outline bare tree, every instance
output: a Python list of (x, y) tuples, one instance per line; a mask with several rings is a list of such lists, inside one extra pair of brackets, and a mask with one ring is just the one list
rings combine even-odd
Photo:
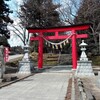
[(24, 24), (23, 25), (20, 23), (24, 23), (22, 19), (18, 16), (20, 16), (20, 5), (23, 3), (20, 4), (16, 1), (13, 3), (16, 9), (13, 10), (14, 15), (13, 13), (14, 21), (14, 23), (12, 24), (8, 24), (8, 29), (14, 33), (12, 34), (14, 34), (22, 41), (23, 45), (25, 45), (29, 43), (29, 37), (30, 37), (28, 32)]
[(80, 3), (79, 0), (66, 0), (61, 3), (60, 1), (60, 8), (58, 8), (59, 14), (60, 12), (60, 17), (62, 21), (63, 22), (67, 24), (72, 24), (70, 25), (74, 24), (74, 19), (76, 16), (76, 12), (78, 11), (79, 7), (80, 4), (78, 3)]
[(79, 10), (77, 11), (77, 15), (74, 20), (75, 24), (86, 23), (91, 23), (92, 24), (90, 33), (88, 30), (88, 32), (90, 37), (89, 38), (89, 42), (88, 40), (89, 44), (90, 45), (92, 45), (89, 47), (93, 47), (93, 51), (95, 47), (96, 52), (98, 52), (99, 48), (98, 50), (99, 45), (98, 47), (99, 43), (99, 39), (98, 41), (99, 34), (96, 33), (98, 33), (97, 30), (99, 26), (100, 22), (100, 0), (82, 0), (80, 4)]
[(28, 32), (26, 28), (24, 28), (19, 22), (16, 26), (15, 24), (9, 25), (11, 29), (12, 27), (11, 31), (13, 31), (13, 33), (17, 35), (20, 39), (22, 41), (23, 45), (25, 45), (29, 43), (29, 37), (30, 37)]

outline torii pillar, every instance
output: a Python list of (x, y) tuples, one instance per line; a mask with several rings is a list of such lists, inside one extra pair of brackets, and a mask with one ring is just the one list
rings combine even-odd
[[(89, 28), (90, 26), (90, 24), (81, 24), (79, 25), (65, 26), (61, 27), (57, 27), (53, 28), (55, 27), (51, 28), (27, 28), (29, 33), (34, 33), (32, 34), (37, 33), (38, 33), (40, 34), (36, 37), (31, 37), (30, 39), (31, 41), (36, 40), (40, 41), (39, 42), (38, 53), (38, 69), (42, 69), (43, 63), (43, 41), (44, 41), (43, 37), (48, 40), (61, 40), (65, 39), (69, 37), (67, 34), (61, 35), (57, 34), (60, 32), (62, 32), (71, 31), (72, 35), (70, 38), (72, 41), (72, 66), (73, 64), (72, 69), (76, 69), (77, 67), (77, 47), (76, 42), (77, 44), (76, 39), (79, 38), (88, 38), (88, 35), (86, 34), (77, 34), (77, 31), (81, 30), (85, 30)], [(53, 32), (56, 34), (52, 36), (43, 36), (44, 33), (48, 33), (49, 32)]]
[(77, 51), (76, 38), (76, 34), (74, 30), (72, 32), (73, 36), (72, 37), (72, 58), (73, 60), (72, 61), (73, 65), (73, 69), (76, 69), (77, 65)]
[[(39, 41), (38, 52), (38, 69), (42, 69), (43, 63), (43, 41), (44, 41), (42, 37), (39, 37)], [(43, 36), (42, 35), (42, 33), (41, 31), (39, 35)]]

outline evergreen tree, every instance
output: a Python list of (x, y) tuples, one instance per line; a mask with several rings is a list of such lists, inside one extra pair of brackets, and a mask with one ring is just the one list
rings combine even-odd
[(76, 23), (92, 23), (93, 25), (94, 30), (95, 30), (100, 22), (100, 0), (82, 0), (82, 2), (81, 2), (79, 10), (77, 11), (77, 15), (74, 21)]
[[(25, 27), (41, 28), (45, 28), (52, 27), (61, 26), (61, 24), (59, 14), (57, 10), (58, 7), (60, 7), (60, 5), (53, 4), (52, 0), (24, 0), (23, 2), (23, 6), (22, 4), (21, 7), (19, 14), (19, 17), (21, 21), (21, 24)], [(37, 42), (34, 42), (30, 44), (35, 46), (33, 47), (34, 51), (37, 51), (37, 47), (38, 43)], [(51, 33), (47, 34), (49, 35), (53, 34)]]
[(60, 21), (59, 14), (56, 9), (60, 6), (58, 5), (53, 4), (52, 0), (25, 0), (22, 6), (21, 5), (21, 9), (20, 16), (19, 17), (23, 20), (22, 23), (24, 26), (37, 27), (41, 27), (41, 28), (53, 26), (57, 26), (61, 24)]
[[(9, 8), (8, 5), (4, 2), (9, 0), (0, 0), (0, 39), (2, 39), (2, 40), (0, 40), (0, 45), (5, 45), (5, 46), (9, 46), (8, 42), (7, 41), (8, 38), (10, 38), (10, 33), (9, 30), (7, 29), (7, 25), (8, 23), (13, 23), (13, 21), (9, 18), (9, 13), (11, 13), (10, 9)], [(2, 37), (4, 37), (2, 38)], [(2, 40), (3, 40), (3, 41)], [(2, 41), (2, 42), (1, 42)], [(6, 41), (6, 42), (5, 41)]]

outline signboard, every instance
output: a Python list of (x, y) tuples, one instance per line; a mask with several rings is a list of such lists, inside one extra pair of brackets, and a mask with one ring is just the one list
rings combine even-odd
[(7, 47), (5, 47), (4, 52), (4, 61), (7, 62), (9, 61), (9, 48)]

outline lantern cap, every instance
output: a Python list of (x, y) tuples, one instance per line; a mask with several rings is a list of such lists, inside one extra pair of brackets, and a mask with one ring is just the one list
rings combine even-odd
[(82, 42), (79, 46), (87, 46), (87, 45), (84, 41), (83, 39)]

